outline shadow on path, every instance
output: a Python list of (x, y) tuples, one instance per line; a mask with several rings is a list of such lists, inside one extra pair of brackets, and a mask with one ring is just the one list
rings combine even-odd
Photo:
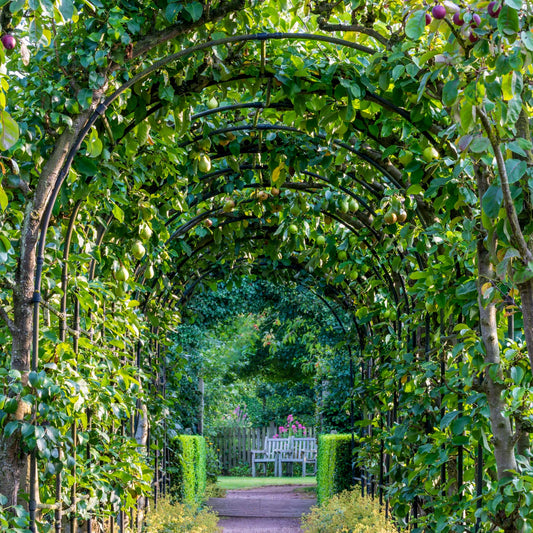
[(302, 515), (308, 513), (311, 506), (316, 505), (316, 500), (303, 490), (307, 485), (286, 485), (282, 486), (268, 486), (251, 489), (237, 490), (228, 490), (225, 498), (211, 498), (207, 504), (220, 515), (219, 525), (225, 533), (297, 533), (301, 532), (300, 521)]

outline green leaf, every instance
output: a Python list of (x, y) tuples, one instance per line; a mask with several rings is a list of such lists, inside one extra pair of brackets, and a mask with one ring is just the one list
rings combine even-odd
[(114, 216), (119, 222), (123, 222), (124, 220), (124, 213), (122, 209), (116, 204), (114, 204), (112, 210), (112, 212)]
[(190, 4), (186, 6), (185, 5), (185, 10), (189, 13), (193, 22), (195, 22), (199, 20), (202, 15), (203, 11), (203, 6), (199, 2), (195, 1)]
[(62, 0), (59, 6), (59, 10), (65, 21), (68, 21), (72, 19), (74, 14), (74, 5), (72, 1), (73, 0)]
[(505, 0), (504, 4), (512, 8), (517, 10), (521, 10), (522, 8), (522, 4), (523, 4), (522, 0)]
[(33, 435), (34, 431), (34, 427), (33, 425), (26, 422), (23, 422), (21, 432), (22, 435), (25, 439)]
[(0, 123), (1, 127), (0, 140), (0, 150), (7, 150), (13, 146), (17, 142), (19, 138), (19, 126), (5, 110), (0, 111)]
[(460, 111), (460, 119), (461, 125), (464, 131), (468, 131), (471, 127), (473, 123), (474, 119), (474, 111), (475, 109), (472, 103), (467, 101), (462, 104)]
[(16, 431), (19, 426), (19, 422), (17, 421), (12, 421), (8, 423), (7, 423), (4, 429), (4, 433), (5, 437), (9, 437)]
[(518, 366), (513, 366), (510, 373), (511, 377), (515, 384), (520, 385), (521, 382), (525, 374), (525, 372), (523, 368)]
[(471, 419), (469, 416), (462, 416), (452, 422), (451, 427), (452, 433), (455, 435), (459, 435), (463, 433), (466, 426), (470, 423)]
[(405, 194), (407, 195), (405, 196), (421, 194), (425, 191), (424, 190), (419, 184), (412, 184), (407, 190)]
[(523, 178), (527, 170), (527, 164), (525, 161), (521, 160), (510, 159), (505, 161), (505, 165), (507, 172), (509, 183), (515, 183)]
[(498, 29), (505, 35), (512, 35), (516, 34), (519, 30), (519, 20), (518, 13), (517, 9), (521, 9), (519, 8), (515, 9), (509, 6), (509, 2), (506, 1), (506, 5), (503, 5), (500, 13), (497, 20)]
[(455, 420), (459, 414), (459, 411), (452, 411), (447, 413), (442, 417), (442, 418), (440, 422), (440, 429), (442, 430), (449, 426), (451, 422)]
[(149, 123), (146, 121), (142, 121), (137, 127), (137, 139), (140, 146), (145, 145), (148, 140), (149, 135), (151, 127)]
[(501, 206), (503, 199), (503, 194), (501, 189), (499, 186), (491, 185), (487, 190), (484, 195), (482, 199), (482, 208), (486, 215), (494, 219), (497, 215)]
[(87, 109), (90, 105), (92, 101), (93, 95), (93, 91), (90, 89), (82, 89), (78, 92), (77, 97), (77, 99), (79, 103), (83, 109)]
[(8, 197), (0, 183), (0, 207), (4, 212), (7, 207), (8, 205)]
[(444, 105), (449, 106), (453, 105), (453, 103), (457, 100), (458, 94), (458, 89), (460, 84), (460, 80), (461, 79), (457, 78), (449, 81), (444, 85), (443, 92), (443, 101)]
[(180, 3), (169, 3), (166, 8), (165, 11), (165, 18), (166, 18), (168, 22), (173, 23), (175, 20), (180, 11), (183, 9), (183, 5)]
[(405, 31), (408, 37), (413, 40), (418, 40), (423, 34), (425, 29), (426, 21), (426, 10), (419, 10), (413, 13), (407, 22)]
[(470, 150), (474, 153), (482, 153), (488, 151), (490, 146), (490, 142), (488, 138), (481, 136), (476, 136), (473, 140), (470, 145)]
[(47, 447), (47, 443), (45, 439), (43, 438), (38, 438), (36, 442), (39, 452), (42, 453)]
[(519, 97), (514, 97), (509, 101), (507, 105), (506, 124), (515, 125), (518, 120), (520, 113), (522, 109), (522, 99)]
[(521, 40), (524, 45), (529, 51), (533, 51), (533, 35), (528, 31), (522, 31), (520, 35)]
[(14, 14), (21, 10), (24, 6), (26, 2), (26, 0), (15, 0), (11, 2), (10, 3), (9, 8), (12, 14)]

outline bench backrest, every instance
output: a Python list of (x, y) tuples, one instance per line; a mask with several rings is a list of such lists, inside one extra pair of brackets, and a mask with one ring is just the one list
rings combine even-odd
[(269, 457), (274, 457), (274, 455), (280, 453), (284, 453), (291, 450), (292, 446), (292, 437), (286, 438), (272, 438), (266, 437), (265, 440), (264, 453)]
[(308, 459), (312, 458), (316, 455), (317, 451), (317, 442), (315, 438), (308, 438), (310, 437), (303, 438), (299, 438), (297, 437), (293, 439), (293, 453), (295, 457), (299, 457), (303, 458), (304, 456)]

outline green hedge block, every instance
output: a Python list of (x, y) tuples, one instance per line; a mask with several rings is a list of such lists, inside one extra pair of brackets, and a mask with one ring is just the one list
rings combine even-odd
[(176, 442), (176, 449), (179, 459), (179, 465), (176, 477), (177, 487), (176, 487), (178, 499), (182, 502), (187, 503), (200, 503), (205, 495), (206, 481), (206, 443), (204, 437), (198, 436), (182, 435), (177, 437)]
[(319, 435), (318, 440), (317, 471), (317, 499), (319, 505), (325, 502), (334, 495), (352, 487), (352, 472), (351, 435), (347, 434), (335, 434), (331, 435)]

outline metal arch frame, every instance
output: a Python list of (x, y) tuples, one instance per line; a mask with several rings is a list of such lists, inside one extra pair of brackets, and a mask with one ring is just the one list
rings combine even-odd
[[(100, 117), (105, 115), (107, 108), (126, 90), (168, 64), (202, 50), (237, 42), (246, 42), (255, 41), (262, 42), (270, 40), (306, 40), (324, 42), (337, 45), (367, 53), (373, 53), (373, 50), (349, 41), (333, 37), (308, 33), (261, 33), (232, 36), (201, 43), (167, 56), (156, 62), (127, 81), (101, 102), (96, 108), (80, 131), (66, 157), (63, 165), (59, 172), (43, 215), (37, 249), (36, 268), (33, 301), (34, 305), (33, 328), (33, 346), (31, 362), (31, 367), (34, 371), (37, 367), (39, 332), (39, 317), (40, 289), (44, 259), (44, 249), (46, 242), (46, 233), (50, 222), (51, 214), (61, 188), (75, 157), (83, 141), (91, 128)], [(35, 515), (31, 520), (35, 529)]]
[[(285, 33), (275, 33), (271, 34), (262, 33), (242, 36), (234, 36), (202, 43), (163, 58), (129, 80), (98, 105), (79, 133), (66, 157), (65, 162), (59, 172), (50, 197), (44, 212), (40, 230), (40, 237), (37, 249), (36, 270), (35, 276), (33, 301), (34, 305), (33, 316), (33, 347), (31, 361), (31, 369), (36, 370), (38, 362), (39, 328), (39, 305), (41, 298), (40, 290), (44, 260), (44, 251), (47, 229), (50, 223), (51, 213), (62, 185), (75, 156), (88, 132), (100, 116), (104, 115), (108, 107), (120, 94), (139, 81), (168, 64), (192, 53), (212, 47), (236, 42), (257, 41), (261, 42), (273, 39), (305, 39), (325, 42), (350, 48), (367, 53), (374, 52), (369, 49), (348, 41), (327, 36), (302, 33), (297, 34)], [(36, 499), (34, 494), (30, 502), (30, 528), (35, 532), (35, 509), (31, 510)]]
[[(372, 265), (373, 270), (379, 278), (388, 285), (395, 302), (398, 303), (399, 299), (392, 279), (380, 260), (377, 253), (373, 248), (373, 247), (367, 244), (367, 246), (371, 254), (378, 262), (385, 275), (385, 280), (381, 275), (377, 269), (376, 265)], [(216, 209), (212, 209), (194, 217), (194, 222), (189, 221), (174, 231), (165, 244), (167, 244), (172, 240), (190, 231)], [(348, 225), (346, 221), (337, 217), (334, 213), (330, 213), (326, 211), (320, 211), (324, 214), (330, 216), (338, 221), (342, 225), (346, 226), (350, 231), (354, 232), (354, 228), (352, 226)], [(257, 217), (238, 217), (238, 219), (228, 220), (225, 225), (237, 222), (246, 219), (257, 220)], [(405, 301), (407, 306), (409, 305), (407, 295), (404, 294)], [(194, 254), (184, 259), (186, 263)], [(203, 243), (200, 248), (206, 247), (207, 243)], [(211, 238), (208, 242), (212, 242)]]

